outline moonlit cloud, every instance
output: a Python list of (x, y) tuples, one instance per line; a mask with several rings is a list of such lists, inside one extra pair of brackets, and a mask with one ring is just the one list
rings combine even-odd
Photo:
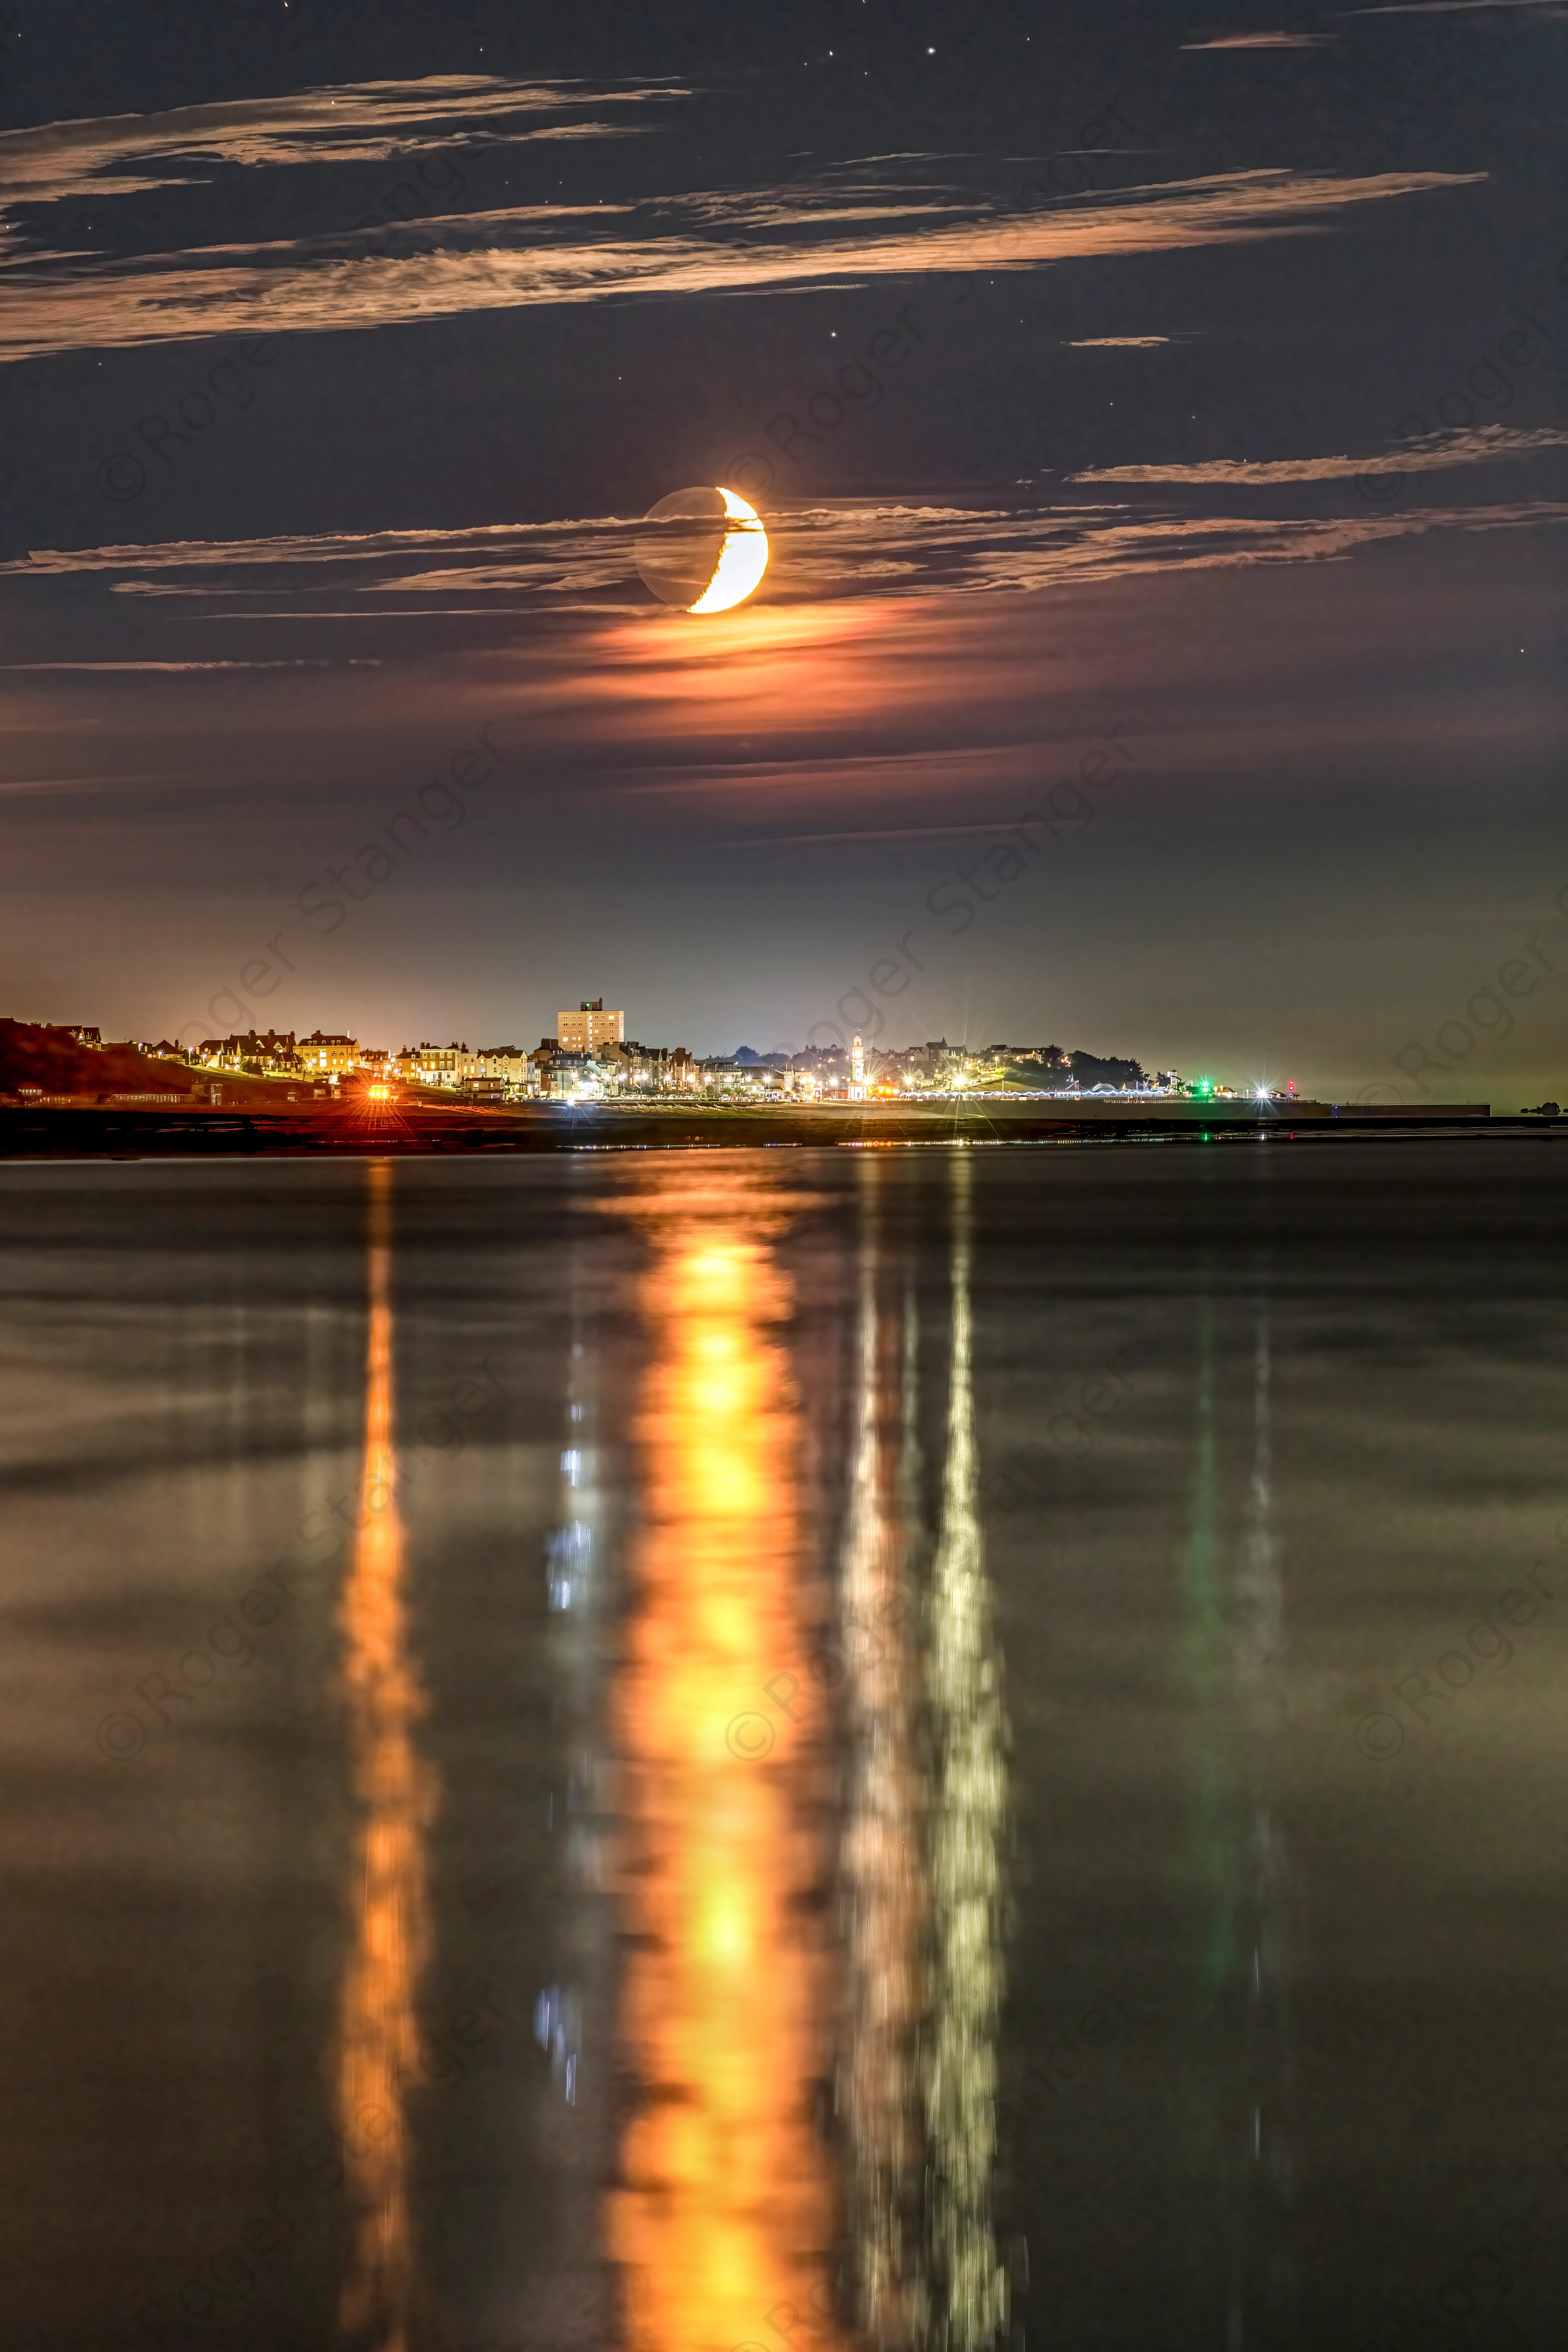
[(1556, 0), (1385, 0), (1385, 5), (1343, 12), (1346, 16), (1426, 15), (1444, 15), (1502, 9), (1542, 9), (1554, 17), (1566, 13)]
[(1184, 51), (1189, 52), (1252, 50), (1256, 51), (1308, 50), (1328, 46), (1333, 37), (1277, 31), (1226, 35), (1182, 44)]
[[(503, 137), (623, 135), (635, 125), (560, 121), (570, 109), (637, 106), (688, 98), (689, 90), (666, 84), (578, 85), (511, 82), (492, 77), (451, 75), (413, 81), (327, 87), (282, 97), (218, 102), (156, 114), (67, 121), (0, 133), (0, 205), (5, 212), (89, 194), (94, 201), (202, 181), (215, 166), (273, 166), (403, 160), (458, 142), (469, 146)], [(502, 131), (502, 123), (522, 116), (531, 128)]]
[(1515, 459), (1568, 446), (1568, 430), (1544, 427), (1523, 432), (1495, 424), (1482, 427), (1430, 434), (1372, 457), (1342, 455), (1268, 461), (1215, 459), (1194, 464), (1132, 465), (1086, 470), (1068, 478), (1079, 483), (1263, 484), (1327, 480), (1439, 470)]
[[(1563, 519), (1568, 508), (1545, 501), (1263, 516), (1108, 502), (970, 507), (853, 500), (773, 510), (767, 517), (774, 553), (767, 593), (732, 643), (752, 649), (792, 614), (883, 599), (942, 599), (1005, 591), (1031, 592), (1164, 572), (1344, 561), (1362, 547), (1427, 532), (1491, 533)], [(190, 599), (192, 623), (236, 627), (348, 624), (363, 629), (435, 616), (483, 622), (486, 641), (538, 615), (647, 615), (647, 600), (631, 561), (636, 519), (607, 519), (536, 525), (62, 551), (49, 551), (1, 567), (9, 575), (108, 574), (112, 594), (176, 593)], [(1333, 457), (1252, 466), (1242, 461), (1120, 467), (1077, 478), (1088, 484), (1240, 489), (1320, 482), (1398, 470), (1397, 463)], [(1495, 426), (1415, 449), (1413, 470), (1437, 470), (1568, 446), (1568, 430), (1517, 434)], [(194, 658), (168, 667), (226, 667)], [(145, 572), (182, 575), (148, 583)], [(697, 633), (715, 644), (717, 624)]]
[(324, 657), (292, 657), (274, 660), (82, 660), (0, 664), (0, 671), (26, 673), (59, 671), (71, 672), (171, 672), (296, 669), (300, 668), (380, 667), (379, 661), (358, 659), (339, 662)]
[[(13, 271), (0, 329), (0, 356), (16, 359), (56, 352), (289, 331), (321, 333), (544, 303), (592, 303), (622, 297), (752, 293), (858, 284), (881, 277), (1026, 269), (1051, 261), (1117, 257), (1320, 234), (1343, 210), (1474, 184), (1486, 174), (1411, 171), (1348, 178), (1268, 168), (1071, 199), (1026, 214), (966, 215), (951, 191), (879, 193), (824, 184), (806, 203), (798, 188), (710, 193), (638, 208), (602, 205), (542, 216), (540, 207), (488, 215), (480, 225), (446, 216), (416, 225), (426, 249), (365, 254), (352, 237), (334, 252), (324, 242), (148, 257), (82, 269), (39, 266)], [(525, 229), (527, 242), (464, 250), (476, 235)], [(395, 242), (415, 239), (411, 223)]]
[(468, 526), (455, 529), (288, 534), (264, 540), (112, 545), (70, 551), (41, 551), (0, 565), (0, 574), (166, 569), (225, 571), (236, 567), (368, 562), (384, 556), (402, 561), (419, 549), (484, 549), (490, 545), (575, 532), (630, 532), (638, 526), (629, 520), (606, 517), (578, 520)]
[(984, 818), (962, 824), (947, 825), (877, 827), (819, 833), (750, 836), (712, 844), (715, 848), (779, 848), (836, 843), (855, 844), (876, 841), (953, 838), (958, 839), (1000, 831), (1008, 821), (1002, 818)]
[(94, 795), (163, 782), (163, 771), (139, 771), (119, 773), (98, 773), (0, 779), (0, 797), (22, 798), (83, 793)]
[(862, 549), (899, 549), (909, 561), (906, 579), (879, 593), (899, 596), (1042, 590), (1163, 572), (1346, 560), (1362, 547), (1436, 530), (1480, 533), (1522, 530), (1542, 522), (1568, 519), (1568, 504), (1534, 501), (1353, 516), (1239, 517), (1102, 508), (967, 517), (961, 522), (932, 524), (908, 511), (871, 536), (856, 528), (825, 529), (795, 560), (816, 594), (853, 593)]

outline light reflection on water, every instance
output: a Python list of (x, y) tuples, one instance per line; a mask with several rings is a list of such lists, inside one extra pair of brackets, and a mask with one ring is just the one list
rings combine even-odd
[(359, 1811), (346, 1897), (353, 1932), (342, 1992), (337, 2073), (337, 2108), (349, 2198), (355, 2215), (352, 2265), (341, 2298), (342, 2326), (379, 2352), (405, 2352), (415, 2281), (414, 2237), (410, 2213), (410, 2127), (405, 2095), (422, 2069), (416, 2003), (429, 1942), (425, 1838), (438, 1804), (436, 1777), (415, 1746), (415, 1727), (426, 1708), (408, 1635), (402, 1516), (393, 1450), (394, 1320), (391, 1296), (391, 1168), (377, 1162), (365, 1171), (369, 1189), (368, 1327), (360, 1522), (339, 1613), (343, 1641), (342, 1677), (348, 1715), (351, 1774)]
[(855, 1427), (840, 1584), (848, 1761), (841, 1866), (846, 1975), (845, 2047), (839, 2076), (847, 2137), (847, 2186), (855, 2319), (868, 2342), (894, 2352), (923, 2341), (929, 2315), (922, 2209), (924, 2136), (918, 2039), (926, 1997), (929, 1895), (923, 1849), (928, 1801), (916, 1748), (923, 1556), (919, 1526), (919, 1325), (913, 1286), (899, 1283), (896, 1310), (888, 1297), (899, 1269), (884, 1267), (878, 1163), (868, 1160), (860, 1172), (861, 1210)]
[[(17, 2121), (0, 2138), (0, 2237), (19, 2340), (44, 2352), (311, 2352), (954, 2351), (981, 2345), (1247, 2352), (1428, 2342), (1473, 2303), (1475, 2342), (1548, 2340), (1563, 2279), (1552, 2071), (1564, 1753), (1560, 1206), (1544, 1155), (1459, 1145), (1244, 1171), (1234, 1159), (690, 1154), (550, 1168), (12, 1171), (21, 1253), (0, 1248), (13, 1410), (46, 1397), (49, 1431), (7, 1486), (0, 2074)], [(1507, 1594), (1513, 1641), (1462, 1643)], [(321, 1557), (346, 1492), (355, 1533)], [(1427, 1171), (1421, 1219), (1393, 1207)]]
[(824, 1921), (826, 1756), (818, 1729), (785, 1720), (772, 1753), (737, 1756), (725, 1738), (731, 1722), (808, 1648), (805, 1568), (797, 1512), (798, 1407), (779, 1332), (793, 1302), (771, 1246), (784, 1217), (750, 1162), (653, 1189), (631, 1204), (651, 1247), (640, 1303), (651, 1344), (634, 1433), (640, 1463), (640, 1522), (627, 1540), (625, 1646), (611, 1703), (612, 1732), (623, 1763), (624, 1825), (618, 1875), (627, 1946), (619, 2025), (637, 2085), (609, 2206), (608, 2249), (625, 2271), (625, 2334), (639, 2352), (694, 2352), (767, 2338), (767, 2314), (826, 2312), (835, 2222), (833, 2170), (817, 2128), (830, 1984)]
[(1001, 1671), (977, 1502), (978, 1473), (972, 1375), (970, 1162), (952, 1162), (956, 1227), (952, 1246), (952, 1328), (945, 1465), (941, 1522), (931, 1576), (930, 1695), (933, 1727), (934, 1781), (931, 1866), (935, 1931), (931, 2028), (926, 2065), (931, 2185), (931, 2232), (942, 2314), (935, 2340), (962, 2352), (990, 2344), (1007, 2315), (1007, 2280), (996, 2259), (991, 2181), (995, 2160), (996, 2031), (1003, 1985), (999, 1937), (1002, 1889), (998, 1847), (1006, 1805)]
[[(973, 2351), (993, 2340), (1008, 2310), (992, 2216), (1005, 1778), (1000, 1670), (979, 1515), (971, 1351), (969, 1168), (952, 1168), (951, 1329), (943, 1477), (929, 1593), (919, 1589), (918, 1336), (912, 1297), (889, 1309), (874, 1164), (860, 1176), (857, 1361), (847, 1498), (833, 1634), (823, 1642), (798, 1512), (803, 1433), (782, 1332), (795, 1306), (774, 1249), (789, 1212), (753, 1170), (647, 1192), (636, 1204), (655, 1252), (641, 1301), (653, 1342), (638, 1422), (641, 1526), (628, 1545), (626, 1652), (611, 1709), (627, 1815), (619, 1880), (630, 1943), (620, 2023), (638, 2089), (612, 2207), (611, 2250), (626, 2270), (627, 2341), (650, 2352), (754, 2342), (774, 2323), (808, 2327), (816, 2341)], [(765, 1753), (734, 1752), (736, 1721), (773, 1727)], [(842, 1943), (834, 1945), (824, 1892), (837, 1876)], [(838, 1695), (836, 1709), (808, 1703), (811, 1684)], [(929, 1772), (916, 1752), (920, 1720), (930, 1729)], [(837, 1851), (829, 1797), (844, 1790)]]

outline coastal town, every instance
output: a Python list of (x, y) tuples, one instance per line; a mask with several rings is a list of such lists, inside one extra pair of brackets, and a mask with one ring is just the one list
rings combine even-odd
[[(226, 1079), (286, 1081), (288, 1099), (358, 1097), (386, 1103), (428, 1090), (466, 1101), (497, 1106), (681, 1096), (688, 1098), (850, 1102), (984, 1093), (1074, 1097), (1090, 1094), (1234, 1099), (1239, 1090), (1205, 1076), (1189, 1079), (1173, 1069), (1150, 1074), (1135, 1060), (1043, 1045), (951, 1044), (944, 1038), (898, 1047), (868, 1044), (856, 1032), (845, 1043), (702, 1056), (682, 1045), (647, 1045), (626, 1035), (626, 1013), (595, 998), (557, 1011), (555, 1028), (531, 1049), (517, 1044), (470, 1045), (466, 1041), (377, 1045), (344, 1032), (244, 1032), (183, 1045), (170, 1039), (125, 1041), (149, 1062), (176, 1063), (203, 1076), (209, 1099), (221, 1104)], [(107, 1050), (96, 1027), (54, 1024), (50, 1030), (83, 1048)]]

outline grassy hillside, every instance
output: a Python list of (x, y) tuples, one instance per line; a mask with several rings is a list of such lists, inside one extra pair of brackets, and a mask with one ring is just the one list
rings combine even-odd
[(0, 1016), (0, 1092), (15, 1096), (23, 1088), (36, 1087), (44, 1092), (89, 1096), (136, 1093), (192, 1095), (198, 1076), (182, 1064), (148, 1057), (128, 1044), (109, 1045), (100, 1049), (81, 1046), (65, 1032)]

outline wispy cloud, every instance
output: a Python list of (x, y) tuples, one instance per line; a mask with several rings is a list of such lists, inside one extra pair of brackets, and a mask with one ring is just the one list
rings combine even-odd
[(1435, 433), (1400, 445), (1396, 450), (1368, 457), (1336, 455), (1268, 461), (1216, 459), (1190, 464), (1171, 462), (1091, 469), (1068, 478), (1079, 483), (1267, 484), (1340, 479), (1369, 475), (1432, 471), (1517, 459), (1568, 446), (1568, 430), (1546, 427), (1522, 431), (1495, 424), (1473, 429)]
[(381, 667), (380, 660), (362, 658), (292, 657), (276, 659), (84, 660), (0, 664), (0, 672), (169, 672), (300, 669), (303, 668)]
[(421, 549), (486, 551), (496, 543), (521, 542), (569, 533), (633, 532), (639, 525), (623, 519), (608, 517), (531, 523), (466, 526), (450, 530), (425, 529), (280, 535), (264, 540), (109, 545), (71, 551), (40, 551), (0, 564), (0, 574), (89, 571), (164, 570), (226, 572), (237, 567), (308, 565), (352, 562), (368, 564), (384, 557), (403, 562)]
[(1280, 31), (1266, 31), (1226, 35), (1184, 43), (1183, 49), (1189, 52), (1225, 50), (1308, 50), (1330, 45), (1335, 37)]
[[(1379, 461), (1345, 457), (1119, 467), (1079, 478), (1090, 487), (1202, 491), (1202, 501), (1084, 502), (974, 507), (857, 501), (826, 502), (767, 516), (774, 553), (763, 598), (742, 618), (739, 643), (756, 643), (765, 612), (773, 627), (814, 607), (1079, 585), (1156, 572), (1350, 560), (1363, 546), (1430, 531), (1497, 532), (1562, 521), (1568, 508), (1546, 500), (1415, 508), (1395, 513), (1256, 515), (1215, 510), (1217, 491), (1340, 480), (1373, 469)], [(635, 520), (606, 518), (553, 524), (45, 552), (0, 566), (9, 575), (108, 574), (114, 593), (174, 593), (189, 597), (192, 624), (317, 629), (331, 623), (367, 629), (435, 614), (482, 623), (481, 642), (522, 642), (535, 622), (650, 613), (632, 558)], [(1568, 430), (1516, 433), (1496, 426), (1400, 450), (1396, 463), (1415, 471), (1495, 462), (1568, 446)], [(197, 659), (169, 667), (214, 667)]]
[(1473, 13), (1479, 10), (1540, 8), (1553, 16), (1568, 13), (1560, 6), (1560, 0), (1384, 0), (1384, 5), (1341, 12), (1348, 16), (1369, 16), (1425, 14)]
[(290, 96), (217, 102), (147, 115), (76, 121), (0, 133), (0, 206), (39, 205), (86, 194), (100, 199), (200, 182), (216, 166), (275, 166), (384, 161), (420, 153), (458, 141), (477, 146), (502, 137), (624, 135), (636, 125), (565, 120), (584, 109), (641, 108), (689, 97), (689, 89), (666, 83), (588, 84), (515, 82), (493, 77), (453, 75), (412, 81), (323, 87)]
[(165, 772), (159, 770), (139, 770), (122, 772), (78, 774), (47, 777), (0, 778), (0, 798), (42, 797), (76, 793), (96, 794), (165, 782)]
[(827, 524), (793, 555), (792, 572), (817, 596), (851, 593), (865, 554), (899, 552), (905, 560), (905, 575), (895, 583), (879, 582), (875, 593), (898, 596), (1037, 590), (1096, 583), (1154, 572), (1349, 560), (1361, 547), (1441, 530), (1479, 533), (1522, 530), (1568, 517), (1568, 504), (1524, 501), (1463, 508), (1427, 509), (1393, 515), (1252, 517), (1099, 507), (1005, 515), (980, 514), (938, 524), (906, 509), (869, 531), (864, 524)]
[(961, 824), (944, 825), (876, 827), (853, 830), (744, 837), (713, 843), (712, 847), (722, 849), (775, 848), (837, 843), (846, 844), (905, 839), (965, 838), (1002, 829), (1010, 819), (978, 819)]
[(703, 193), (658, 205), (520, 208), (471, 222), (449, 216), (406, 226), (398, 237), (417, 249), (370, 255), (354, 237), (160, 256), (90, 267), (13, 268), (0, 329), (0, 357), (277, 331), (329, 332), (532, 304), (595, 302), (632, 295), (726, 294), (861, 284), (882, 276), (1023, 269), (1055, 261), (1245, 243), (1323, 233), (1341, 211), (1473, 184), (1486, 174), (1413, 171), (1346, 178), (1281, 169), (1263, 169), (1070, 199), (1029, 214), (967, 213), (953, 190), (878, 189), (826, 179), (815, 187)]

